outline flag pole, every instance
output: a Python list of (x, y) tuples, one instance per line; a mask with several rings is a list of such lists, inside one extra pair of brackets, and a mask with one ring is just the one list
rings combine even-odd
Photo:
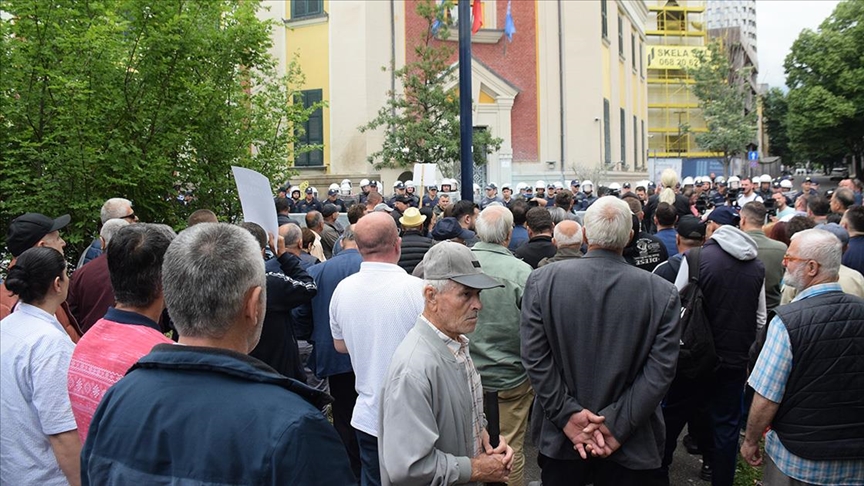
[(459, 39), (459, 81), (460, 103), (460, 127), (461, 199), (473, 200), (473, 157), (472, 153), (473, 139), (472, 97), (471, 78), (471, 41), (472, 31), (470, 0), (458, 0), (458, 9), (459, 21), (458, 25)]

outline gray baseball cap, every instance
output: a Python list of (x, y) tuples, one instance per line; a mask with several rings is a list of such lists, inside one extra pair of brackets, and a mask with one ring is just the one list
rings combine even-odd
[(496, 280), (483, 273), (479, 262), (469, 248), (461, 244), (448, 241), (442, 241), (429, 249), (424, 258), (424, 279), (429, 280), (451, 280), (474, 289), (487, 289), (505, 286)]

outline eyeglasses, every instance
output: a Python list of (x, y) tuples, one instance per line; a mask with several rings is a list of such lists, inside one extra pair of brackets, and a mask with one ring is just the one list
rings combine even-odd
[(125, 216), (123, 216), (116, 219), (122, 219), (133, 220), (137, 219), (137, 217), (135, 213), (133, 212)]
[(810, 259), (802, 258), (798, 257), (794, 257), (788, 254), (784, 254), (782, 261), (783, 265), (785, 265), (790, 261), (810, 261)]

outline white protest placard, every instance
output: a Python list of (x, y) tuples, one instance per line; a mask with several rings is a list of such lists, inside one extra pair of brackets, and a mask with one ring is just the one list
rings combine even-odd
[(270, 183), (267, 177), (255, 171), (240, 167), (232, 166), (232, 169), (243, 211), (244, 221), (259, 224), (266, 232), (278, 236), (278, 229), (277, 216)]
[(426, 186), (437, 185), (437, 164), (424, 164), (419, 163), (414, 164), (413, 177), (413, 181), (416, 187), (420, 188), (421, 192)]

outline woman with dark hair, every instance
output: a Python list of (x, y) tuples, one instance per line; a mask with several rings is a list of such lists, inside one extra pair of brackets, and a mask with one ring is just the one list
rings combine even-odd
[(0, 447), (4, 452), (1, 459), (4, 484), (80, 485), (80, 443), (67, 389), (67, 374), (74, 346), (68, 335), (55, 316), (58, 307), (66, 300), (69, 284), (64, 256), (52, 247), (34, 247), (23, 252), (9, 271), (6, 281), (6, 288), (20, 298), (15, 311), (0, 322), (0, 373), (2, 392), (0, 396), (0, 413), (3, 417), (3, 426), (0, 430)]

